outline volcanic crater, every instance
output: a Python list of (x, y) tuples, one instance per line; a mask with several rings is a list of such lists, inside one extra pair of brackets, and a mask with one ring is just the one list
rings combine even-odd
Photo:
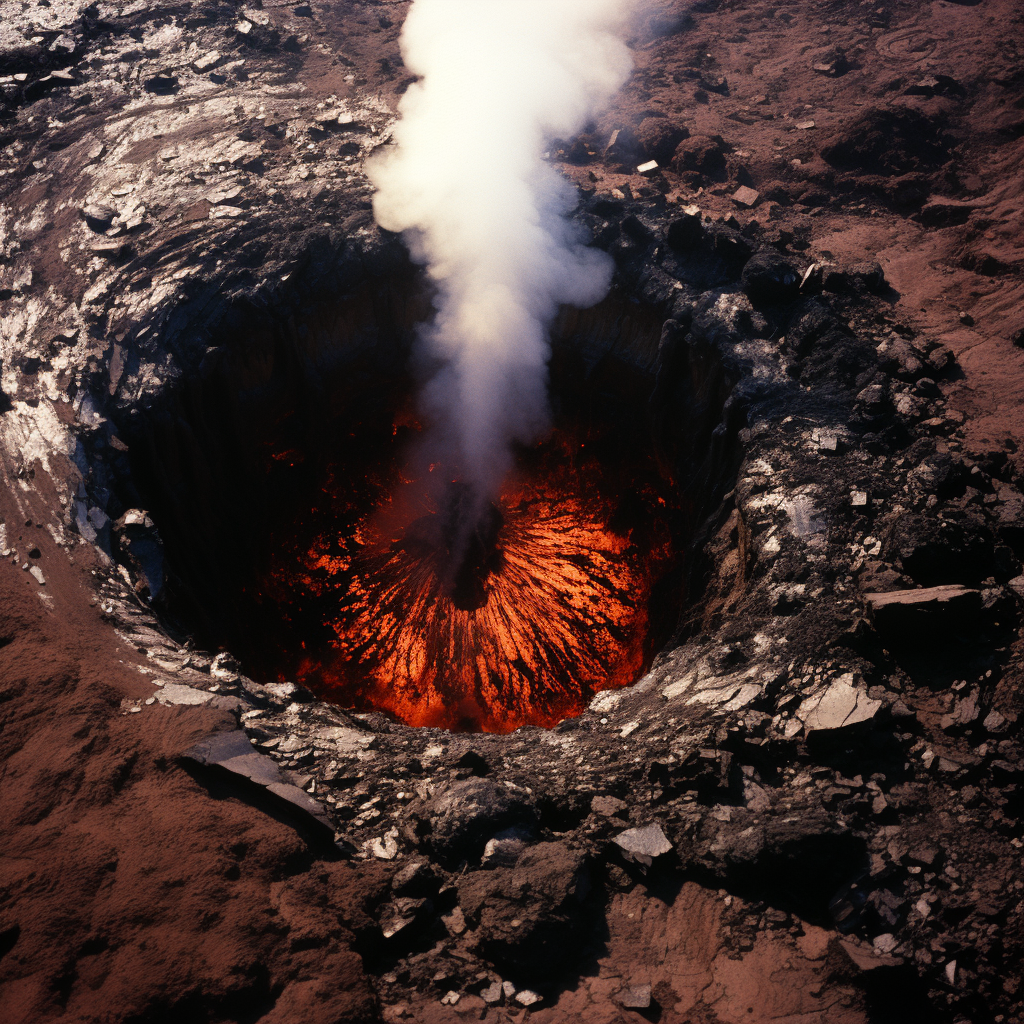
[(468, 534), (460, 475), (436, 455), (417, 394), (429, 372), (413, 342), (435, 299), (401, 240), (376, 226), (364, 162), (389, 144), (398, 100), (412, 84), (398, 46), (407, 3), (122, 5), (59, 0), (7, 12), (0, 33), (0, 813), (0, 997), (12, 1021), (339, 1021), (732, 1022), (741, 1020), (1007, 1022), (1023, 1020), (1024, 881), (1020, 880), (1024, 566), (1022, 433), (1021, 14), (1011, 3), (653, 3), (631, 29), (632, 77), (612, 107), (576, 139), (554, 141), (548, 159), (578, 190), (575, 224), (615, 262), (611, 294), (591, 310), (562, 309), (552, 329), (549, 433), (516, 453), (515, 473)]
[(163, 542), (162, 605), (168, 625), (237, 655), (248, 674), (263, 681), (297, 681), (323, 698), (363, 711), (380, 710), (408, 724), (508, 733), (524, 724), (550, 726), (582, 710), (596, 692), (634, 683), (675, 630), (685, 591), (684, 562), (697, 522), (715, 496), (701, 493), (702, 480), (674, 480), (667, 457), (679, 434), (651, 404), (662, 321), (659, 311), (620, 291), (589, 311), (565, 310), (556, 326), (550, 370), (551, 431), (539, 444), (519, 452), (516, 470), (469, 539), (461, 535), (470, 489), (450, 477), (416, 409), (415, 325), (430, 310), (425, 285), (411, 268), (396, 280), (373, 281), (352, 298), (314, 303), (301, 318), (282, 321), (241, 313), (226, 344), (142, 414), (133, 407), (118, 428), (131, 453), (129, 474), (114, 485), (127, 504), (148, 508)]

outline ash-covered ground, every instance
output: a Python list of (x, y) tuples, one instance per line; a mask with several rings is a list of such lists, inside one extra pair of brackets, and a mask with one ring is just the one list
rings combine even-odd
[[(582, 137), (558, 142), (550, 156), (580, 186), (579, 220), (617, 261), (612, 300), (575, 321), (585, 373), (645, 381), (652, 452), (693, 509), (681, 619), (649, 673), (633, 687), (600, 694), (580, 717), (503, 736), (416, 729), (321, 703), (299, 687), (252, 678), (234, 657), (191, 640), (182, 580), (206, 573), (211, 594), (232, 598), (232, 562), (203, 530), (227, 508), (244, 535), (246, 502), (223, 505), (236, 464), (201, 428), (218, 399), (246, 427), (240, 396), (263, 392), (283, 364), (294, 404), (311, 405), (337, 345), (372, 346), (384, 322), (413, 323), (408, 254), (373, 224), (363, 160), (388, 140), (397, 98), (409, 82), (396, 45), (407, 4), (51, 3), (5, 5), (0, 31), (0, 816), (0, 997), (11, 1021), (714, 1021), (1022, 1021), (1021, 787), (1024, 329), (1020, 217), (1024, 209), (1024, 23), (1014, 2), (656, 4), (631, 40), (636, 70), (616, 105)], [(180, 503), (148, 508), (137, 466), (153, 456)], [(194, 547), (171, 543), (193, 521)]]

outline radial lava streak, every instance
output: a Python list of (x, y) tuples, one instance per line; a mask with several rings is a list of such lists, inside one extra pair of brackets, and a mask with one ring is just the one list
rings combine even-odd
[(507, 732), (526, 724), (549, 726), (581, 710), (596, 691), (633, 683), (644, 666), (650, 581), (667, 554), (668, 539), (654, 541), (649, 527), (639, 542), (631, 526), (610, 528), (618, 506), (604, 497), (591, 472), (553, 470), (550, 465), (510, 483), (468, 544), (452, 527), (451, 486), (435, 501), (422, 483), (404, 481), (363, 512), (351, 504), (298, 555), (301, 565), (275, 568), (275, 589), (313, 598), (324, 617), (328, 640), (307, 647), (293, 675), (325, 699), (367, 710), (381, 710), (411, 725)]

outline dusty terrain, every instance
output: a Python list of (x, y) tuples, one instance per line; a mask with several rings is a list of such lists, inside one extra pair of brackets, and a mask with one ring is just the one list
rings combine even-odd
[[(216, 450), (205, 397), (230, 387), (241, 436), (260, 419), (236, 397), (266, 390), (282, 364), (305, 402), (332, 345), (367, 338), (385, 318), (411, 323), (420, 307), (400, 291), (411, 272), (400, 244), (374, 228), (362, 160), (382, 143), (407, 77), (396, 44), (406, 4), (52, 3), (7, 5), (0, 31), (0, 806), (0, 997), (11, 1021), (701, 1021), (1024, 1021), (1021, 805), (1024, 373), (1024, 19), (1016, 3), (664, 3), (635, 28), (635, 73), (616, 106), (580, 139), (558, 141), (550, 156), (581, 186), (580, 220), (617, 260), (616, 296), (644, 313), (579, 318), (594, 364), (647, 381), (659, 459), (692, 502), (694, 540), (683, 621), (650, 673), (632, 689), (601, 695), (580, 718), (503, 737), (418, 730), (324, 705), (299, 688), (268, 684), (193, 640), (180, 597), (189, 567), (172, 540), (194, 523), (195, 559), (209, 573), (213, 605), (232, 601), (230, 544), (203, 523), (238, 513), (221, 484), (235, 449)], [(155, 452), (168, 491), (183, 496), (149, 518), (136, 460)]]

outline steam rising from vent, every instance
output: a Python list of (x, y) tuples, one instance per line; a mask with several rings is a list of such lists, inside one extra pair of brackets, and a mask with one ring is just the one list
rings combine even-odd
[(534, 441), (547, 424), (547, 330), (560, 304), (592, 306), (606, 294), (613, 270), (606, 254), (586, 247), (565, 216), (576, 204), (575, 189), (543, 161), (549, 140), (575, 136), (626, 80), (632, 62), (617, 33), (623, 22), (626, 0), (414, 0), (403, 30), (402, 47), (406, 66), (421, 78), (402, 97), (394, 147), (369, 170), (377, 189), (375, 215), (382, 228), (405, 233), (415, 258), (426, 264), (438, 290), (436, 319), (423, 333), (428, 353), (443, 364), (425, 394), (425, 411), (442, 437), (446, 473), (471, 485), (481, 508), (497, 491), (512, 462), (512, 443)]

